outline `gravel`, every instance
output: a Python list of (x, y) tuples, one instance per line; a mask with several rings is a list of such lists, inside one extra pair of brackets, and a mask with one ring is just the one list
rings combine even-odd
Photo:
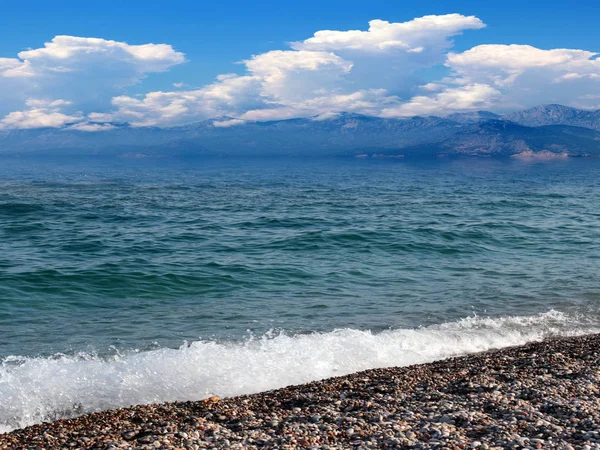
[(388, 448), (443, 449), (600, 449), (600, 334), (580, 337), (557, 339), (496, 351), (455, 358), (428, 364), (397, 368), (377, 369), (257, 394), (225, 399), (213, 397), (200, 401), (135, 406), (46, 423), (0, 435), (0, 449), (52, 449), (56, 448), (137, 449), (271, 448), (276, 449), (384, 449)]

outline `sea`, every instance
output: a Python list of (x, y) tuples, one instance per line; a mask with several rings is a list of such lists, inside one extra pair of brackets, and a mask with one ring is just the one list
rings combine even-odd
[(384, 159), (268, 157), (186, 159), (77, 157), (61, 158), (0, 158), (0, 433), (54, 419), (127, 405), (247, 394), (378, 367), (409, 365), (556, 337), (600, 332), (600, 159), (574, 158), (539, 160), (471, 158), (418, 161)]

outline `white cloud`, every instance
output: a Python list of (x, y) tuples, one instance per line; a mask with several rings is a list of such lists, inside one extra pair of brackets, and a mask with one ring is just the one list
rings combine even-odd
[(47, 101), (36, 99), (31, 99), (26, 102), (28, 109), (21, 111), (14, 111), (5, 116), (0, 122), (0, 130), (21, 129), (37, 128), (46, 127), (59, 128), (71, 123), (82, 121), (82, 114), (72, 115), (68, 115), (60, 112), (60, 108), (68, 105), (71, 103), (64, 100)]
[(126, 43), (103, 39), (67, 36), (56, 36), (52, 41), (45, 43), (44, 47), (20, 52), (17, 58), (0, 58), (0, 95), (4, 101), (0, 103), (0, 114), (22, 106), (27, 98), (61, 98), (69, 100), (82, 111), (90, 111), (110, 105), (110, 99), (126, 87), (140, 82), (147, 74), (164, 71), (175, 65), (185, 61), (184, 54), (176, 51), (169, 45), (158, 44), (131, 45)]
[(115, 110), (108, 113), (93, 113), (88, 116), (93, 121), (107, 122), (114, 121), (123, 121), (128, 122), (133, 126), (169, 126), (187, 123), (204, 119), (243, 114), (247, 110), (266, 106), (264, 102), (260, 97), (260, 79), (256, 77), (231, 75), (221, 75), (216, 82), (201, 89), (191, 91), (157, 92), (148, 93), (141, 99), (129, 96), (119, 96), (112, 99), (112, 104)]
[(594, 107), (595, 103), (586, 101), (588, 94), (600, 91), (600, 61), (595, 53), (577, 49), (557, 49), (545, 50), (526, 45), (481, 45), (459, 54), (449, 54), (446, 65), (453, 70), (455, 81), (462, 83), (473, 83), (484, 84), (497, 89), (501, 93), (495, 106), (498, 110), (509, 110), (528, 107), (546, 103), (556, 103), (584, 107)]
[(168, 92), (152, 92), (139, 99), (129, 96), (121, 96), (113, 99), (113, 105), (117, 108), (116, 112), (100, 117), (106, 120), (122, 120), (130, 122), (134, 126), (163, 125), (173, 125), (222, 116), (234, 116), (244, 119), (248, 117), (261, 117), (253, 120), (269, 120), (273, 118), (295, 117), (301, 115), (302, 103), (305, 99), (317, 97), (319, 93), (335, 91), (343, 81), (342, 77), (351, 70), (352, 64), (331, 53), (300, 51), (273, 51), (258, 55), (244, 62), (248, 71), (247, 75), (224, 74), (219, 76), (215, 82), (197, 90)]
[(20, 60), (13, 58), (0, 58), (0, 76), (7, 77), (15, 75), (14, 70), (19, 68), (24, 64)]
[(314, 96), (321, 92), (329, 92), (341, 88), (344, 82), (344, 76), (351, 71), (353, 64), (330, 52), (310, 51), (299, 50), (301, 51), (272, 51), (254, 56), (250, 60), (244, 61), (248, 71), (251, 75), (261, 80), (261, 96), (274, 102), (287, 103), (300, 101)]
[(173, 66), (185, 61), (184, 55), (173, 50), (172, 46), (165, 44), (154, 44), (130, 45), (124, 42), (94, 38), (67, 36), (56, 36), (51, 42), (45, 43), (43, 48), (33, 49), (20, 52), (18, 56), (23, 65), (30, 65), (32, 74), (38, 76), (52, 72), (61, 73), (89, 71), (92, 66), (103, 70), (107, 69), (103, 64), (109, 63), (108, 69), (112, 72), (115, 67), (123, 68), (127, 67), (129, 83), (136, 82), (146, 73), (164, 71)]
[(543, 50), (527, 45), (516, 45), (481, 45), (459, 54), (450, 53), (448, 57), (448, 65), (456, 69), (463, 69), (474, 66), (480, 67), (495, 68), (508, 73), (522, 72), (529, 69), (541, 67), (573, 66), (582, 67), (582, 64), (599, 67), (600, 61), (590, 59), (596, 54), (582, 50), (561, 49)]
[(244, 120), (236, 119), (232, 119), (228, 120), (216, 121), (213, 122), (213, 126), (219, 128), (225, 128), (245, 123), (245, 121)]
[(435, 83), (431, 82), (424, 85), (418, 87), (422, 90), (430, 92), (435, 92), (440, 91), (446, 88), (447, 86), (441, 83)]
[(113, 101), (116, 111), (104, 118), (131, 122), (134, 126), (153, 125), (163, 126), (221, 116), (231, 116), (239, 119), (263, 121), (299, 117), (322, 116), (346, 111), (375, 115), (417, 92), (424, 81), (415, 73), (444, 62), (446, 50), (452, 46), (450, 38), (465, 30), (482, 28), (484, 24), (476, 17), (451, 14), (442, 16), (428, 16), (401, 23), (391, 23), (379, 20), (371, 21), (368, 31), (321, 31), (305, 41), (290, 44), (294, 50), (276, 50), (253, 56), (244, 62), (247, 71), (246, 75), (222, 75), (214, 83), (196, 91), (153, 92), (140, 99), (129, 96), (116, 97)]
[(466, 30), (484, 28), (485, 24), (477, 17), (457, 14), (431, 15), (418, 18), (405, 22), (392, 23), (382, 20), (371, 20), (367, 31), (355, 30), (342, 31), (324, 30), (316, 32), (312, 38), (290, 44), (296, 50), (325, 51), (332, 52), (349, 61), (353, 61), (354, 66), (347, 79), (357, 89), (388, 89), (392, 95), (398, 95), (404, 98), (414, 94), (416, 87), (424, 82), (419, 72), (443, 63), (447, 52), (453, 45), (452, 38)]
[(291, 43), (293, 48), (299, 50), (326, 51), (338, 51), (383, 52), (389, 53), (396, 51), (415, 53), (421, 53), (429, 48), (450, 47), (449, 37), (456, 35), (467, 29), (479, 29), (486, 26), (479, 18), (472, 16), (465, 16), (458, 14), (438, 15), (430, 15), (400, 23), (392, 23), (382, 20), (370, 20), (368, 31), (354, 30), (345, 31), (325, 30), (316, 32), (314, 36), (302, 42)]
[(290, 72), (306, 70), (307, 71), (316, 71), (326, 67), (333, 67), (347, 73), (352, 68), (352, 64), (344, 60), (331, 52), (309, 51), (283, 51), (277, 50), (253, 56), (250, 60), (245, 61), (246, 66), (251, 73), (269, 79), (278, 78)]
[[(600, 58), (593, 52), (573, 49), (540, 49), (526, 45), (480, 45), (461, 53), (451, 53), (454, 37), (467, 30), (481, 29), (486, 25), (476, 16), (448, 14), (426, 16), (399, 23), (373, 19), (366, 30), (320, 30), (306, 40), (290, 43), (290, 49), (270, 51), (252, 56), (243, 61), (246, 73), (218, 75), (214, 82), (197, 89), (191, 89), (182, 83), (174, 83), (172, 91), (156, 91), (133, 96), (125, 88), (141, 82), (148, 74), (165, 71), (185, 61), (185, 55), (166, 44), (131, 45), (127, 43), (95, 38), (58, 36), (40, 48), (21, 51), (16, 58), (0, 58), (0, 107), (1, 127), (68, 126), (72, 129), (95, 131), (110, 128), (110, 121), (127, 122), (134, 126), (172, 126), (213, 118), (215, 126), (230, 126), (249, 121), (264, 121), (298, 117), (326, 118), (345, 111), (383, 117), (402, 117), (416, 115), (446, 115), (454, 112), (487, 109), (499, 112), (551, 102), (591, 108), (599, 106), (596, 92), (600, 92)], [(60, 104), (47, 99), (63, 99)]]
[(244, 120), (257, 121), (262, 121), (284, 119), (299, 117), (307, 118), (316, 117), (321, 119), (328, 116), (334, 116), (342, 112), (360, 113), (360, 114), (376, 116), (381, 115), (381, 110), (387, 105), (389, 106), (397, 104), (399, 98), (389, 95), (387, 91), (383, 89), (375, 89), (371, 90), (363, 90), (354, 92), (347, 94), (333, 94), (310, 98), (292, 105), (273, 108), (251, 110), (246, 112), (241, 116)]
[(66, 128), (70, 130), (75, 130), (89, 132), (105, 131), (110, 130), (115, 128), (115, 126), (110, 124), (104, 124), (84, 122), (80, 122), (72, 125)]
[(391, 108), (382, 109), (381, 117), (394, 117), (424, 115), (445, 115), (456, 112), (473, 110), (475, 109), (480, 110), (490, 108), (499, 96), (500, 92), (492, 87), (484, 84), (479, 84), (475, 83), (464, 86), (452, 87), (448, 87), (432, 96), (419, 95), (412, 98), (408, 102), (400, 104)]

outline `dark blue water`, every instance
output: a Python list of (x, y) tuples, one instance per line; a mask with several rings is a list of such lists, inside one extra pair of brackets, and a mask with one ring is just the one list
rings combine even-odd
[[(600, 331), (600, 160), (571, 158), (545, 162), (475, 159), (418, 162), (341, 159), (255, 159), (189, 160), (1, 160), (0, 173), (0, 395), (10, 406), (0, 419), (8, 428), (59, 416), (78, 403), (77, 412), (134, 403), (249, 392), (376, 366), (406, 364), (556, 335)], [(99, 392), (92, 400), (83, 392)]]

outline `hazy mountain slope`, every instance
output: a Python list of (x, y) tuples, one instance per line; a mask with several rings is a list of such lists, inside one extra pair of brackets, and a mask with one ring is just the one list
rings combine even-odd
[(136, 128), (123, 124), (115, 124), (113, 129), (97, 132), (90, 132), (51, 128), (0, 132), (0, 153), (8, 154), (91, 155), (105, 155), (135, 157), (152, 156), (227, 155), (306, 155), (376, 153), (397, 153), (401, 150), (407, 154), (421, 154), (425, 156), (433, 154), (506, 155), (528, 150), (544, 150), (574, 154), (600, 154), (597, 127), (600, 131), (600, 111), (583, 111), (556, 105), (547, 105), (503, 116), (484, 111), (454, 114), (446, 118), (432, 117), (417, 117), (402, 119), (385, 119), (345, 113), (325, 120), (295, 119), (267, 122), (249, 122), (227, 127), (222, 125), (228, 118), (214, 119), (178, 127), (166, 128), (150, 127)]
[(227, 128), (214, 128), (210, 130), (204, 130), (192, 137), (187, 133), (189, 141), (199, 143), (214, 151), (229, 153), (241, 153), (256, 152), (268, 154), (278, 153), (291, 154), (319, 154), (325, 152), (338, 152), (368, 146), (387, 148), (394, 148), (445, 139), (457, 131), (459, 127), (457, 123), (441, 118), (423, 118), (419, 117), (401, 120), (383, 119), (353, 115), (344, 115), (337, 118), (322, 120), (297, 119), (262, 123), (250, 123)]
[(506, 121), (496, 120), (469, 125), (450, 138), (441, 142), (428, 145), (400, 149), (396, 152), (412, 156), (454, 155), (499, 156), (508, 156), (531, 151), (536, 152), (545, 151), (560, 154), (567, 154), (571, 156), (596, 155), (600, 154), (600, 132), (586, 128), (561, 125), (553, 125), (538, 127), (527, 127)]
[(229, 127), (214, 126), (220, 122), (212, 120), (175, 128), (139, 128), (121, 127), (106, 131), (92, 133), (79, 131), (50, 129), (18, 130), (0, 134), (0, 152), (34, 152), (67, 149), (80, 149), (82, 153), (117, 153), (134, 151), (154, 154), (174, 152), (184, 149), (186, 153), (193, 153), (193, 148), (201, 148), (205, 152), (224, 154), (320, 154), (326, 152), (334, 153), (367, 146), (386, 148), (396, 148), (445, 139), (457, 131), (461, 125), (449, 120), (435, 117), (418, 117), (400, 120), (384, 119), (348, 114), (325, 120), (297, 119), (268, 122), (251, 122)]
[(501, 119), (500, 115), (487, 111), (474, 111), (476, 112), (460, 113), (455, 113), (448, 116), (446, 118), (462, 124), (470, 123), (474, 123), (491, 120), (496, 120)]
[(526, 126), (535, 127), (549, 125), (567, 125), (594, 129), (600, 131), (600, 110), (592, 111), (582, 110), (565, 106), (552, 104), (553, 105), (544, 105), (504, 115), (502, 118)]
[(100, 152), (109, 154), (121, 152), (125, 149), (139, 148), (145, 146), (165, 145), (176, 141), (180, 138), (179, 134), (171, 129), (164, 129), (152, 127), (134, 128), (127, 126), (120, 126), (110, 130), (95, 132), (91, 132), (63, 129), (48, 128), (16, 130), (5, 132), (0, 132), (0, 152), (17, 152), (22, 153), (55, 150), (76, 149), (87, 154)]

